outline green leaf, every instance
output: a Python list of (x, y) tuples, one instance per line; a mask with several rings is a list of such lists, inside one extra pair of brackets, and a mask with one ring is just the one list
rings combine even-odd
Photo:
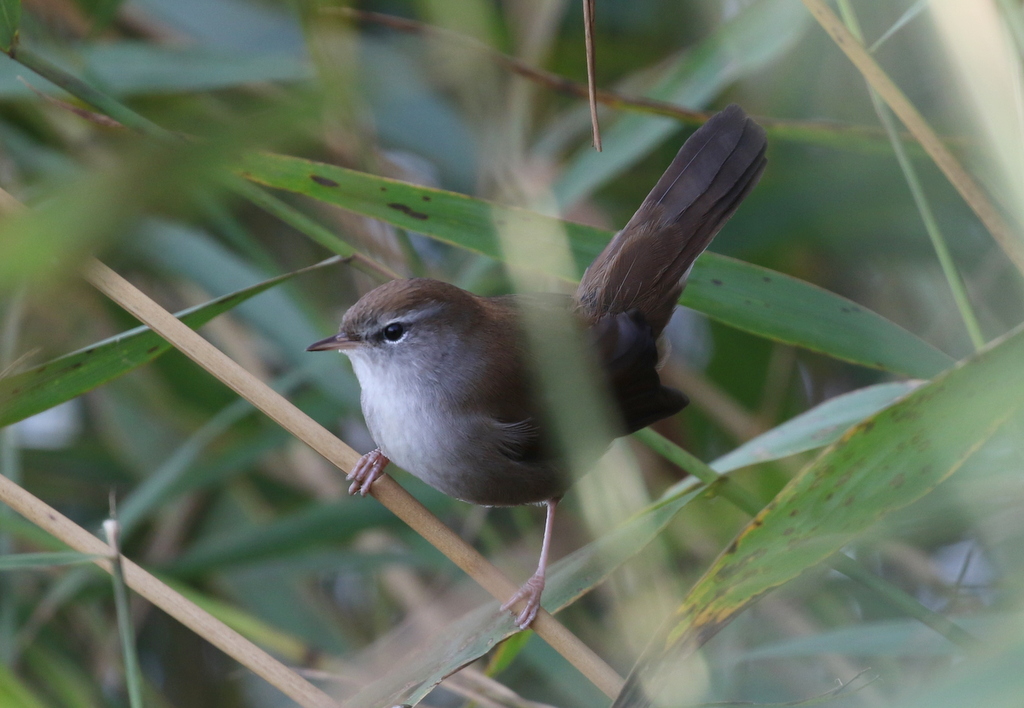
[[(499, 642), (517, 632), (510, 612), (499, 610), (497, 602), (490, 602), (469, 613), (420, 646), (387, 673), (345, 701), (350, 708), (367, 708), (400, 704), (416, 704), (447, 675), (485, 654)], [(691, 485), (690, 489), (673, 497), (655, 503), (618, 528), (551, 566), (543, 598), (543, 606), (552, 613), (561, 610), (605, 580), (614, 570), (649, 544), (682, 508), (706, 491), (708, 487)]]
[(754, 518), (693, 587), (678, 610), (648, 646), (615, 704), (616, 708), (648, 706), (651, 700), (644, 690), (657, 689), (662, 671), (670, 671), (680, 656), (694, 651), (760, 596), (831, 556), (886, 514), (921, 498), (954, 472), (1024, 405), (1024, 329), (1019, 329), (929, 384), (922, 386), (901, 401), (855, 427), (792, 480), (758, 516)]
[[(68, 354), (14, 376), (0, 379), (0, 427), (11, 424), (78, 396), (156, 358), (171, 346), (166, 341), (147, 327), (138, 327), (79, 351)], [(338, 262), (335, 257), (312, 266), (275, 277), (179, 313), (180, 319), (194, 329), (199, 327), (241, 303), (297, 275)]]
[[(839, 296), (793, 277), (707, 252), (697, 260), (680, 302), (724, 323), (764, 337), (821, 352), (840, 359), (918, 378), (930, 378), (951, 365), (954, 360), (894, 323)], [(609, 232), (515, 208), (504, 207), (460, 194), (422, 187), (299, 158), (263, 153), (246, 156), (241, 174), (254, 182), (304, 195), (432, 237), (437, 240), (500, 260), (504, 258), (495, 228), (507, 225), (530, 231), (538, 242), (549, 234), (565, 233), (576, 266), (552, 266), (547, 259), (537, 259), (537, 267), (550, 275), (573, 281), (597, 256), (613, 235)]]
[(0, 572), (10, 570), (26, 569), (78, 564), (90, 562), (100, 557), (99, 556), (68, 551), (66, 552), (32, 553), (21, 553), (0, 556)]
[(1007, 622), (1004, 634), (992, 650), (992, 643), (987, 643), (986, 651), (966, 661), (952, 665), (937, 679), (891, 704), (903, 708), (960, 708), (964, 706), (983, 706), (987, 708), (1016, 708), (1020, 705), (1022, 692), (1021, 667), (1024, 663), (1024, 641), (1020, 636), (1019, 615)]
[(916, 378), (928, 379), (950, 367), (954, 360), (911, 333), (879, 315), (831, 292), (792, 277), (712, 253), (706, 253), (696, 261), (680, 302), (721, 322), (766, 338), (816, 351), (843, 360)]
[(878, 412), (921, 385), (919, 381), (880, 384), (837, 396), (752, 439), (711, 463), (711, 467), (721, 473), (758, 463), (782, 458), (828, 445), (839, 439), (845, 431), (865, 418)]
[(35, 678), (37, 685), (45, 686), (48, 693), (61, 708), (101, 708), (106, 704), (97, 696), (99, 692), (91, 676), (73, 661), (59, 651), (52, 650), (43, 643), (36, 641), (26, 648), (24, 655), (24, 663)]
[(288, 516), (256, 528), (247, 528), (223, 533), (195, 544), (179, 559), (165, 570), (179, 576), (195, 575), (214, 569), (221, 571), (232, 565), (249, 564), (295, 553), (300, 550), (348, 541), (357, 533), (369, 527), (380, 527), (398, 524), (396, 518), (386, 509), (378, 504), (362, 503), (362, 498), (346, 498), (336, 502), (312, 505)]
[[(303, 58), (284, 52), (249, 54), (215, 51), (198, 46), (180, 47), (162, 46), (135, 41), (96, 42), (83, 47), (76, 63), (47, 52), (46, 56), (65, 68), (77, 67), (73, 73), (89, 76), (93, 83), (115, 96), (179, 93), (197, 91), (210, 91), (269, 82), (295, 82), (309, 79), (312, 75), (311, 67)], [(18, 79), (25, 69), (12, 62), (0, 63), (0, 98), (32, 96), (32, 91)], [(33, 87), (46, 93), (59, 94), (59, 89), (45, 79), (33, 76), (29, 82)]]
[[(963, 654), (963, 650), (914, 618), (871, 622), (837, 628), (807, 636), (802, 636), (757, 646), (743, 652), (739, 660), (746, 661), (799, 657), (819, 657), (826, 654), (843, 654), (860, 657), (905, 656), (941, 656), (958, 657)], [(958, 619), (966, 628), (980, 636), (991, 636), (992, 631), (1012, 620), (1010, 615), (1001, 614)]]
[[(759, 70), (788, 51), (803, 34), (809, 23), (810, 16), (799, 0), (760, 0), (748, 4), (665, 72), (664, 76), (647, 96), (692, 108), (702, 107), (736, 80)], [(599, 153), (586, 146), (578, 152), (554, 186), (555, 197), (562, 206), (572, 204), (623, 172), (680, 129), (679, 122), (671, 118), (629, 114), (602, 131), (603, 150)]]
[(299, 663), (305, 660), (312, 649), (298, 638), (271, 625), (250, 613), (235, 606), (205, 594), (172, 579), (160, 578), (182, 595), (253, 642), (274, 653), (286, 658), (290, 662)]
[(7, 666), (0, 664), (0, 706), (7, 708), (45, 708), (45, 704), (30, 691)]
[(0, 0), (0, 50), (6, 53), (14, 49), (17, 43), (20, 23), (21, 9), (21, 0)]

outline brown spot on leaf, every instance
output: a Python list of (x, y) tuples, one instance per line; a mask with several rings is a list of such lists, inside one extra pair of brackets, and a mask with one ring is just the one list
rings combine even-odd
[(784, 529), (783, 534), (784, 536), (788, 536), (794, 533), (795, 532), (795, 528), (791, 527)]
[(83, 362), (75, 362), (70, 368), (71, 370), (80, 368), (83, 364)]
[(380, 186), (379, 188), (381, 192), (385, 192), (387, 191), (387, 187), (383, 186)]
[(829, 493), (825, 495), (824, 499), (826, 502), (831, 500), (833, 498), (834, 494), (830, 491)]
[(798, 515), (799, 511), (798, 509), (793, 509), (789, 514), (790, 517), (795, 517)]
[(388, 207), (404, 213), (409, 217), (421, 220), (425, 220), (429, 218), (427, 214), (413, 210), (412, 208), (405, 204), (396, 202), (387, 204)]
[(317, 174), (313, 174), (309, 177), (316, 183), (326, 187), (339, 187), (338, 182), (326, 177)]
[(733, 540), (727, 548), (725, 552), (726, 555), (732, 554), (736, 552), (738, 545), (738, 540)]
[(422, 195), (421, 199), (424, 201), (429, 202), (433, 199), (430, 196), (426, 195)]
[(150, 354), (154, 353), (160, 349), (160, 345), (155, 345), (146, 350), (146, 354)]
[(901, 487), (905, 482), (905, 476), (902, 472), (893, 477), (889, 484), (891, 486), (895, 488)]
[(772, 279), (768, 276), (763, 276), (763, 278), (762, 278), (764, 282), (768, 283), (772, 282)]
[(711, 281), (713, 285), (719, 286), (723, 285), (723, 281), (722, 281), (718, 279), (712, 279)]

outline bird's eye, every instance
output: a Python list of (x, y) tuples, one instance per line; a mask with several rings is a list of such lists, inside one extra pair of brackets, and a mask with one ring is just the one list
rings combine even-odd
[(385, 339), (392, 342), (396, 342), (404, 336), (406, 330), (402, 324), (395, 322), (387, 325), (383, 330), (383, 335)]

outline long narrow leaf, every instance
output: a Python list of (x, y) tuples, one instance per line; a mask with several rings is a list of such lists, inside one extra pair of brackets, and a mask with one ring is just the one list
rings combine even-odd
[[(170, 348), (166, 341), (147, 327), (138, 327), (80, 350), (55, 359), (11, 377), (0, 379), (0, 426), (6, 426), (64, 402), (93, 389), (152, 360)], [(190, 327), (197, 328), (245, 301), (295, 276), (339, 261), (334, 257), (310, 267), (276, 277), (181, 312), (178, 316)]]
[(890, 405), (919, 386), (921, 382), (911, 381), (875, 385), (835, 397), (795, 417), (740, 446), (711, 463), (711, 467), (720, 474), (749, 465), (782, 458), (828, 445), (838, 440), (845, 431), (855, 424)]
[(70, 551), (66, 552), (32, 553), (22, 553), (0, 556), (0, 571), (39, 568), (86, 563), (93, 561), (97, 556)]
[[(873, 368), (879, 368), (919, 378), (929, 378), (952, 365), (952, 359), (894, 323), (846, 299), (793, 277), (707, 252), (696, 263), (680, 302), (739, 329)], [(573, 272), (552, 269), (546, 273), (574, 282), (612, 237), (610, 232), (560, 220), (519, 209), (504, 207), (460, 194), (413, 185), (331, 165), (266, 153), (247, 156), (241, 175), (261, 184), (301, 194), (500, 260), (503, 256), (496, 232), (504, 223), (534, 229), (536, 234), (566, 233), (575, 262)], [(539, 268), (548, 267), (547, 259), (537, 259)]]
[(1019, 329), (973, 358), (854, 428), (791, 481), (759, 515), (751, 521), (688, 594), (678, 610), (649, 645), (616, 702), (615, 708), (648, 706), (656, 695), (660, 677), (678, 658), (695, 650), (759, 597), (829, 557), (887, 513), (907, 505), (928, 493), (954, 472), (1024, 405), (1024, 329)]

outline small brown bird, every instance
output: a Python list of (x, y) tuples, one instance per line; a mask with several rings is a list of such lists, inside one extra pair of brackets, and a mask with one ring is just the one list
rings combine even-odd
[[(544, 584), (555, 506), (572, 481), (544, 423), (545, 415), (538, 395), (522, 323), (523, 308), (543, 306), (532, 296), (479, 297), (447, 283), (429, 279), (394, 280), (367, 293), (345, 314), (338, 334), (310, 345), (309, 351), (340, 350), (349, 356), (361, 386), (361, 405), (368, 427), (379, 448), (363, 456), (351, 472), (351, 493), (365, 494), (390, 460), (449, 496), (480, 505), (497, 506), (546, 503), (547, 515), (538, 570), (502, 608), (527, 600), (515, 623), (525, 629), (537, 614)], [(765, 131), (733, 104), (709, 120), (688, 139), (634, 216), (588, 268), (574, 296), (559, 301), (585, 329), (618, 412), (620, 434), (630, 433), (680, 411), (688, 402), (683, 394), (660, 384), (657, 341), (668, 322), (692, 265), (757, 182), (765, 166)]]

